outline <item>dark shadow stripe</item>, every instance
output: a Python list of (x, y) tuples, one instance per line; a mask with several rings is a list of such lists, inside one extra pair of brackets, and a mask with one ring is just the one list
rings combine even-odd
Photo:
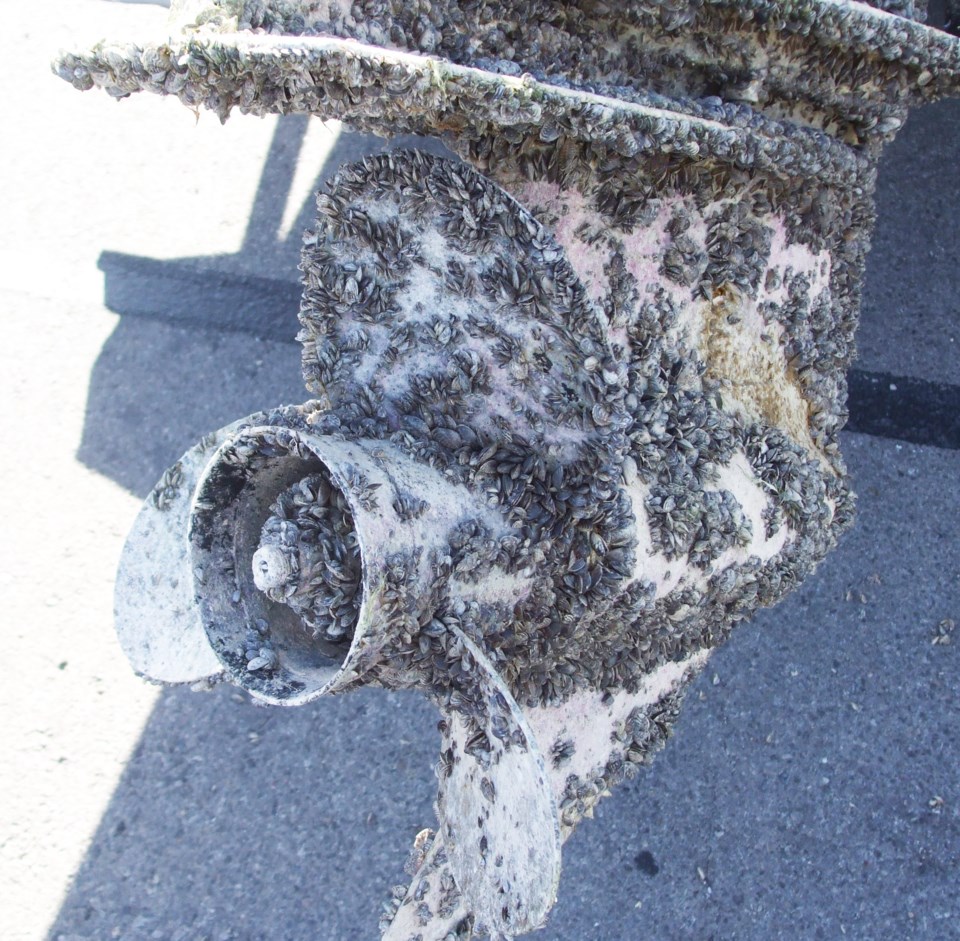
[(199, 266), (195, 261), (159, 260), (106, 251), (99, 256), (98, 266), (105, 276), (104, 303), (109, 310), (124, 316), (143, 316), (210, 329), (246, 332), (265, 339), (294, 342), (299, 326), (297, 316), (302, 288), (298, 282), (245, 275)]
[[(121, 315), (143, 316), (210, 329), (243, 332), (274, 341), (295, 342), (301, 288), (298, 282), (231, 273), (201, 264), (215, 259), (159, 260), (104, 251), (98, 263), (105, 276), (105, 306)], [(849, 431), (949, 449), (960, 449), (960, 386), (855, 369), (849, 372)]]
[(853, 369), (848, 374), (850, 418), (846, 427), (850, 431), (948, 449), (960, 449), (960, 386), (909, 377), (896, 376)]

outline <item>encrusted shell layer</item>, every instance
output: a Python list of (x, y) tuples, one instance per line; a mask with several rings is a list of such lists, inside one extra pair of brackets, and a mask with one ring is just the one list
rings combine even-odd
[[(323, 83), (337, 71), (336, 61), (323, 65), (334, 47), (297, 44), (304, 37), (354, 40), (375, 48), (352, 47), (363, 60), (374, 60), (385, 52), (429, 56), (439, 85), (444, 86), (444, 66), (462, 66), (506, 78), (528, 77), (550, 88), (567, 88), (697, 116), (703, 108), (728, 125), (738, 104), (789, 124), (813, 126), (858, 147), (890, 139), (903, 121), (905, 104), (955, 92), (960, 74), (960, 55), (956, 39), (907, 19), (854, 3), (782, 3), (768, 2), (651, 3), (623, 8), (601, 3), (582, 5), (539, 0), (525, 7), (522, 21), (482, 3), (358, 1), (349, 6), (329, 0), (308, 3), (212, 1), (182, 15), (183, 36), (148, 48), (102, 45), (84, 53), (61, 56), (56, 67), (62, 76), (82, 88), (96, 83), (119, 97), (142, 88), (179, 95), (189, 106), (207, 105), (225, 116), (232, 107), (255, 111), (305, 111), (350, 119), (349, 109), (338, 108), (335, 82), (328, 95), (306, 95), (302, 86)], [(411, 113), (424, 111), (422, 88), (386, 80), (382, 90)], [(355, 74), (343, 69), (341, 85), (358, 90), (371, 79), (369, 62)], [(271, 59), (233, 40), (259, 34), (279, 56)], [(357, 120), (373, 116), (360, 100), (352, 102)], [(378, 108), (381, 127), (393, 120), (384, 102)], [(189, 38), (214, 40), (208, 55)], [(283, 54), (283, 50), (310, 61), (310, 70)], [(456, 130), (435, 119), (432, 131)], [(542, 122), (549, 127), (558, 114), (549, 114)], [(400, 71), (417, 71), (400, 59)]]
[[(311, 419), (316, 432), (385, 439), (496, 505), (514, 532), (499, 541), (479, 522), (466, 518), (452, 542), (452, 577), (482, 581), (493, 566), (533, 579), (507, 619), (486, 616), (483, 605), (457, 614), (437, 598), (438, 620), (451, 618), (489, 654), (522, 705), (557, 703), (582, 690), (634, 690), (661, 665), (717, 644), (743, 616), (780, 598), (808, 573), (850, 521), (851, 501), (833, 435), (842, 412), (842, 390), (833, 371), (850, 353), (838, 348), (834, 360), (794, 381), (790, 361), (814, 360), (825, 344), (792, 325), (816, 318), (827, 335), (845, 308), (831, 305), (828, 253), (788, 244), (773, 207), (762, 216), (722, 199), (697, 206), (692, 196), (665, 201), (647, 226), (665, 234), (654, 250), (657, 264), (669, 264), (678, 244), (689, 248), (698, 276), (686, 284), (683, 268), (666, 277), (674, 293), (640, 282), (619, 238), (630, 240), (628, 224), (607, 232), (603, 215), (595, 212), (569, 236), (562, 217), (552, 220), (555, 236), (502, 190), (468, 167), (418, 152), (375, 157), (343, 171), (319, 200), (319, 230), (307, 236), (303, 265), (305, 290), (302, 312), (305, 376), (329, 409)], [(767, 325), (776, 396), (794, 390), (797, 412), (771, 410), (742, 376), (725, 328), (742, 337), (753, 320)], [(433, 691), (447, 688), (450, 667), (443, 630), (391, 651), (391, 670), (421, 677)], [(579, 247), (587, 241), (608, 262), (609, 274), (591, 278)], [(572, 208), (581, 194), (572, 190), (559, 203)], [(605, 297), (591, 298), (588, 288), (612, 287)], [(525, 194), (535, 206), (537, 183)]]

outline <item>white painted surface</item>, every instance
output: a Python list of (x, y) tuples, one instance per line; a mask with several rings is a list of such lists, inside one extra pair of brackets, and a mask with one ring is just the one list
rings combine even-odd
[(548, 756), (555, 741), (571, 739), (577, 748), (570, 760), (559, 769), (552, 769), (550, 777), (555, 796), (559, 799), (563, 794), (567, 777), (573, 775), (588, 779), (600, 774), (614, 750), (611, 735), (627, 718), (634, 709), (652, 705), (677, 688), (686, 678), (702, 669), (710, 655), (710, 650), (701, 650), (680, 661), (665, 664), (649, 674), (638, 693), (619, 692), (606, 704), (601, 693), (588, 691), (577, 694), (559, 706), (528, 709), (525, 714), (544, 754)]

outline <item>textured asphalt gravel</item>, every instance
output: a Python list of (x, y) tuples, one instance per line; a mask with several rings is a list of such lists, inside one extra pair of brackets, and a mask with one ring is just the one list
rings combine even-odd
[[(309, 219), (309, 192), (336, 164), (382, 144), (303, 121), (195, 118), (173, 102), (142, 98), (116, 104), (101, 95), (79, 95), (45, 70), (55, 48), (95, 36), (148, 32), (164, 15), (156, 6), (89, 0), (49, 0), (40, 7), (9, 4), (0, 60), (8, 93), (0, 103), (6, 225), (0, 229), (0, 392), (7, 407), (7, 460), (0, 462), (0, 582), (5, 679), (0, 685), (0, 858), (1, 938), (74, 941), (112, 938), (231, 941), (350, 941), (375, 938), (379, 904), (396, 881), (415, 833), (433, 822), (436, 713), (416, 697), (369, 690), (292, 710), (256, 708), (236, 691), (156, 690), (131, 677), (111, 635), (110, 590), (122, 539), (141, 501), (165, 467), (204, 432), (265, 405), (304, 399), (295, 334), (298, 234)], [(739, 629), (693, 688), (671, 743), (646, 773), (617, 790), (566, 844), (560, 899), (542, 941), (773, 941), (777, 939), (960, 939), (960, 630), (947, 645), (931, 641), (960, 617), (960, 451), (849, 433), (842, 443), (860, 496), (858, 526), (791, 599)], [(860, 369), (953, 386), (960, 384), (960, 105), (946, 102), (914, 115), (881, 167), (878, 226), (865, 289)]]

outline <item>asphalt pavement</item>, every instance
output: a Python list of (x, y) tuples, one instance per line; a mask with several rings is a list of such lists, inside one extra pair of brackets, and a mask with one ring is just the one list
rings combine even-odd
[[(131, 675), (112, 635), (111, 583), (125, 532), (161, 472), (201, 435), (257, 408), (305, 399), (295, 341), (299, 235), (310, 219), (311, 193), (340, 163), (389, 144), (308, 119), (196, 118), (176, 102), (143, 96), (117, 103), (98, 93), (79, 94), (49, 73), (47, 63), (59, 46), (160, 31), (165, 11), (150, 3), (46, 0), (41, 4), (6, 4), (3, 38), (0, 155), (4, 186), (0, 234), (0, 394), (8, 417), (6, 459), (0, 462), (0, 575), (4, 676), (0, 684), (0, 937), (14, 941), (200, 941), (373, 941), (380, 904), (397, 882), (414, 834), (432, 823), (438, 736), (434, 709), (415, 696), (366, 690), (291, 710), (258, 708), (229, 686), (204, 694), (149, 686)], [(647, 771), (618, 789), (566, 844), (560, 896), (541, 941), (762, 941), (832, 939), (949, 941), (960, 935), (960, 629), (960, 362), (960, 102), (915, 113), (881, 165), (876, 236), (866, 279), (851, 426), (842, 443), (859, 495), (858, 525), (793, 597), (739, 629), (692, 688), (672, 742)]]

